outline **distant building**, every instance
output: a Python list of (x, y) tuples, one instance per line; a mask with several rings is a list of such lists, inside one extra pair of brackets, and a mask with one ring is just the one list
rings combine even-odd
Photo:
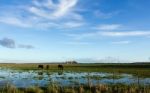
[(69, 64), (78, 64), (78, 62), (76, 61), (67, 61), (64, 63)]

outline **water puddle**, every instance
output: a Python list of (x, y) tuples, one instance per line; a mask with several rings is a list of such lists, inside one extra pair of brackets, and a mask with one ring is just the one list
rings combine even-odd
[(114, 74), (110, 73), (94, 72), (89, 73), (85, 72), (80, 73), (74, 72), (43, 72), (39, 70), (33, 71), (32, 70), (28, 71), (22, 71), (6, 69), (0, 69), (0, 87), (2, 87), (8, 84), (12, 84), (16, 86), (17, 87), (21, 88), (38, 85), (38, 86), (45, 87), (50, 84), (55, 83), (62, 86), (75, 86), (83, 84), (87, 85), (88, 84), (96, 85), (97, 84), (114, 84), (118, 83), (127, 84), (135, 84), (146, 85), (150, 85), (150, 78), (138, 78), (134, 76), (131, 74)]

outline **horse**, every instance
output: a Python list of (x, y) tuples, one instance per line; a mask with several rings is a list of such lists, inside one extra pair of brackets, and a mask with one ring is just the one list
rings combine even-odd
[(46, 69), (48, 70), (49, 69), (49, 65), (46, 65)]
[(64, 66), (59, 64), (58, 67), (58, 69), (63, 70), (64, 67), (62, 67)]
[(38, 66), (39, 69), (43, 69), (44, 67), (44, 65), (38, 65)]

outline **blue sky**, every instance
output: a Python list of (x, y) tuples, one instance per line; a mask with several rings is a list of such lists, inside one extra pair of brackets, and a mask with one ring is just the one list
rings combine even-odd
[(150, 9), (150, 0), (87, 0), (0, 0), (0, 61), (3, 62), (14, 60), (18, 60), (28, 62), (35, 62), (39, 61), (48, 62), (60, 61), (71, 60), (77, 60), (83, 62), (87, 62), (89, 61), (94, 62), (98, 62), (106, 60), (121, 60), (121, 62), (138, 61), (148, 61), (150, 56)]

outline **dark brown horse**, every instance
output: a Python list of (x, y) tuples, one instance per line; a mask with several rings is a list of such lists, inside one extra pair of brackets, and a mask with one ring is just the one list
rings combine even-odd
[(60, 65), (59, 63), (58, 68), (59, 70), (63, 70), (64, 69), (63, 65)]
[(44, 65), (38, 65), (38, 66), (39, 69), (43, 69), (44, 67)]
[(46, 69), (48, 70), (49, 69), (49, 65), (46, 65)]

